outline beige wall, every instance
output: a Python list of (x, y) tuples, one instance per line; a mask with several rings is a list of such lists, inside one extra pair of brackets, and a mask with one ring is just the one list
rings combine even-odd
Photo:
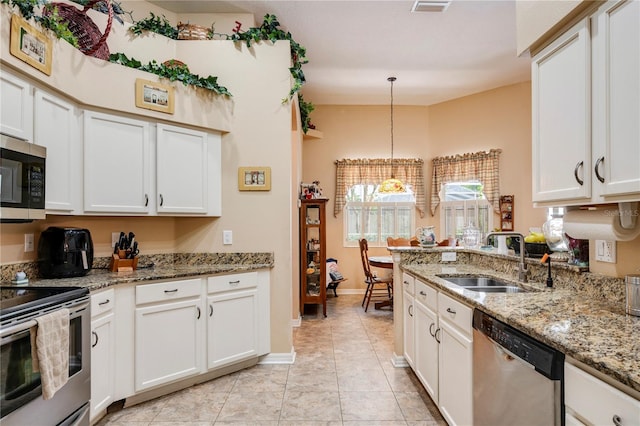
[[(527, 234), (529, 227), (540, 226), (546, 221), (544, 209), (534, 209), (531, 200), (531, 89), (529, 83), (520, 83), (427, 107), (405, 106), (394, 106), (394, 157), (417, 157), (425, 160), (425, 181), (428, 198), (431, 193), (431, 160), (436, 156), (452, 155), (496, 148), (502, 149), (500, 164), (501, 172), (501, 194), (515, 194), (515, 230)], [(335, 196), (335, 160), (345, 158), (388, 158), (390, 154), (390, 117), (389, 106), (333, 106), (319, 105), (312, 114), (312, 121), (325, 137), (319, 140), (306, 140), (303, 145), (303, 181), (319, 180), (325, 196), (333, 200)], [(339, 259), (341, 271), (350, 280), (341, 284), (340, 289), (363, 288), (358, 248), (342, 246), (343, 213), (333, 218), (333, 202), (329, 202), (328, 226), (328, 256)], [(428, 211), (424, 218), (418, 218), (417, 226), (435, 225), (437, 238), (443, 238), (438, 232), (440, 225), (438, 213), (433, 218)], [(388, 254), (385, 248), (371, 248), (374, 254)]]

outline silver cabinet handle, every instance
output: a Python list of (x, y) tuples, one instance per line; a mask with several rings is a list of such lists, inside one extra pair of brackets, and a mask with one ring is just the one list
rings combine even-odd
[(200, 319), (201, 315), (201, 311), (200, 307), (197, 307), (197, 319)]
[(213, 306), (211, 305), (209, 305), (209, 316), (211, 317), (213, 314)]
[(439, 328), (435, 331), (434, 336), (434, 337), (439, 344), (441, 343), (440, 338), (439, 340), (438, 333), (442, 330)]
[(178, 291), (178, 289), (174, 289), (170, 290), (164, 290), (164, 293), (168, 294), (169, 293), (174, 293)]
[(616, 415), (614, 415), (612, 419), (613, 424), (616, 426), (623, 426), (622, 420), (620, 416)]
[(413, 305), (409, 305), (408, 310), (409, 315), (413, 317)]
[(429, 327), (429, 332), (432, 337), (435, 337), (435, 333), (432, 330), (435, 325), (435, 323), (431, 323)]
[(160, 206), (163, 206), (163, 195), (161, 194), (159, 194), (160, 200)]
[(146, 195), (145, 193), (145, 202), (144, 206), (147, 207), (148, 205), (149, 198), (147, 193)]
[(447, 312), (455, 315), (456, 313), (457, 312), (451, 309), (452, 308), (447, 308), (446, 312), (447, 310)]
[(601, 176), (599, 172), (601, 162), (602, 163), (604, 163), (604, 156), (602, 157), (600, 157), (597, 161), (594, 168), (597, 179), (602, 183), (606, 182), (605, 181), (605, 179)]
[(104, 305), (105, 305), (111, 302), (110, 301), (109, 299), (104, 300), (106, 301), (100, 302), (97, 304), (101, 306)]
[(426, 296), (426, 293), (424, 291), (420, 291), (419, 294), (423, 296)]
[(582, 186), (584, 182), (583, 180), (579, 178), (578, 173), (579, 169), (585, 164), (583, 163), (585, 162), (581, 161), (580, 162), (576, 164), (574, 171), (574, 177), (581, 187)]
[(95, 341), (92, 345), (91, 344), (92, 348), (96, 346), (98, 344), (99, 338), (98, 334), (94, 331), (92, 331), (92, 336), (95, 337)]

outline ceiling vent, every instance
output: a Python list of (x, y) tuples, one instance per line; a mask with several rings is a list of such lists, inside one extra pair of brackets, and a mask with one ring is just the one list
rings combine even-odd
[(416, 0), (413, 5), (411, 12), (444, 12), (448, 7), (451, 2), (450, 0)]

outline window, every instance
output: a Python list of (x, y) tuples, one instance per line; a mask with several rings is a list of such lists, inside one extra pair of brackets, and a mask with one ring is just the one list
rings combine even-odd
[(344, 219), (344, 246), (358, 246), (358, 241), (363, 238), (367, 239), (370, 246), (386, 246), (386, 239), (390, 236), (395, 238), (400, 237), (409, 238), (413, 235), (415, 227), (415, 212), (416, 204), (415, 197), (410, 185), (406, 185), (407, 192), (398, 194), (382, 194), (377, 192), (378, 185), (368, 184), (357, 184), (350, 187), (347, 192)]
[(441, 239), (453, 236), (459, 239), (462, 239), (463, 228), (471, 223), (478, 227), (483, 237), (493, 230), (493, 221), (492, 206), (486, 198), (483, 191), (485, 187), (480, 181), (466, 181), (462, 182), (457, 182), (447, 183), (442, 186), (441, 203)]

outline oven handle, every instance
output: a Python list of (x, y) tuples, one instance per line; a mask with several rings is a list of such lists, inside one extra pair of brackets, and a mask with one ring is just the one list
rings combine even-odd
[[(37, 322), (34, 318), (25, 322), (12, 326), (0, 330), (0, 339), (22, 332), (26, 331), (37, 325)], [(76, 313), (84, 309), (89, 306), (89, 302), (85, 301), (84, 303), (78, 305), (68, 306), (61, 306), (69, 309), (73, 309), (70, 313), (70, 317), (73, 318), (77, 316)]]

